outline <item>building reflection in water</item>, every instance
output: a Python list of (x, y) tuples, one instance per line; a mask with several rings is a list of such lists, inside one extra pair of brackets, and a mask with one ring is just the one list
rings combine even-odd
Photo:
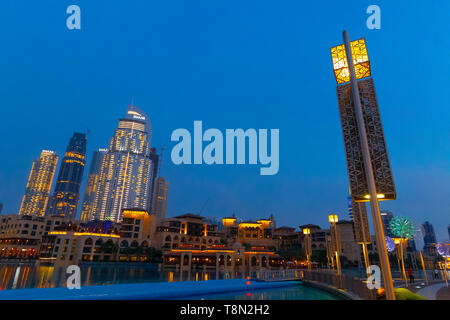
[[(137, 265), (139, 264), (131, 265), (124, 263), (117, 264), (98, 264), (94, 265), (86, 264), (80, 265), (81, 277), (81, 286), (96, 285), (121, 284), (128, 283), (189, 281), (205, 281), (219, 279), (226, 279), (243, 278), (249, 275), (239, 272), (226, 272), (211, 270), (166, 270), (158, 271), (157, 267), (147, 264)], [(23, 263), (7, 263), (0, 266), (0, 290), (10, 289), (33, 288), (51, 288), (65, 286), (69, 274), (66, 273), (66, 267), (48, 266)]]

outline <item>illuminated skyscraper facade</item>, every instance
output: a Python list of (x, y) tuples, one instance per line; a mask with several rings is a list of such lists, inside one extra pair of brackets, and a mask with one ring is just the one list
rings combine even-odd
[(98, 187), (102, 164), (104, 157), (109, 149), (99, 149), (96, 151), (94, 151), (92, 159), (90, 166), (88, 178), (84, 196), (82, 204), (81, 216), (80, 218), (81, 222), (89, 222), (92, 218), (92, 214), (95, 197)]
[(433, 227), (431, 223), (427, 221), (421, 226), (423, 226), (424, 234), (424, 242), (425, 246), (435, 244), (437, 243), (436, 238), (435, 232)]
[(393, 215), (391, 212), (384, 210), (385, 211), (381, 211), (381, 217), (385, 236), (394, 237), (395, 237), (392, 233), (390, 229), (390, 223), (394, 216)]
[(157, 153), (156, 148), (151, 148), (150, 154), (150, 158), (152, 162), (152, 168), (153, 166), (152, 173), (152, 185), (151, 189), (149, 207), (147, 211), (150, 213), (153, 213), (154, 207), (155, 196), (156, 184), (160, 163), (159, 164), (160, 158), (160, 157)]
[(20, 207), (19, 214), (24, 215), (43, 216), (45, 212), (50, 191), (56, 167), (58, 161), (58, 157), (54, 151), (43, 150), (39, 158), (34, 161), (29, 177), (24, 196)]
[(98, 220), (107, 220), (116, 222), (120, 222), (122, 218), (122, 209), (130, 208), (147, 210), (151, 203), (151, 194), (153, 166), (150, 156), (150, 146), (152, 129), (150, 120), (144, 112), (135, 106), (129, 105), (127, 108), (127, 114), (125, 118), (119, 120), (119, 125), (111, 139), (109, 148), (102, 164), (98, 188), (95, 198), (92, 218)]
[(156, 185), (154, 194), (152, 215), (153, 214), (157, 216), (158, 221), (160, 221), (166, 217), (167, 206), (169, 186), (169, 182), (163, 177), (159, 177), (156, 181)]
[(349, 197), (347, 198), (348, 204), (348, 212), (350, 221), (353, 221), (354, 217), (353, 212), (353, 201), (351, 197)]
[(53, 216), (60, 216), (69, 219), (75, 219), (80, 195), (79, 194), (81, 184), (85, 165), (85, 158), (87, 139), (85, 134), (75, 132), (70, 140), (60, 167), (56, 184), (53, 194), (49, 201), (46, 211), (46, 215)]

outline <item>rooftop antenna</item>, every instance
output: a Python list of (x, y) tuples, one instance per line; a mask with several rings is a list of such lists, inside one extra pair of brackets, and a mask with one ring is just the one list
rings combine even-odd
[(83, 124), (87, 131), (87, 137), (90, 135), (91, 131), (83, 121)]
[(206, 206), (210, 199), (211, 198), (208, 198), (203, 205), (199, 212), (199, 216), (201, 214), (203, 210)]
[(160, 172), (162, 164), (163, 155), (164, 147), (161, 147), (160, 159), (159, 161), (158, 172), (157, 176), (159, 177), (160, 176)]

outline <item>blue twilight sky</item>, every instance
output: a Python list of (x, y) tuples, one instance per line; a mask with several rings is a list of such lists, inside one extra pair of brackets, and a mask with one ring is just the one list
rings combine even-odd
[[(296, 226), (308, 222), (328, 227), (327, 215), (333, 211), (346, 218), (348, 186), (344, 149), (329, 51), (330, 47), (342, 42), (342, 31), (347, 28), (352, 39), (366, 36), (390, 158), (398, 194), (397, 201), (382, 203), (382, 207), (420, 222), (432, 221), (439, 239), (446, 240), (450, 208), (450, 107), (449, 103), (450, 43), (449, 30), (450, 2), (446, 0), (424, 1), (327, 1), (147, 0), (123, 1), (89, 0), (2, 0), (0, 6), (0, 93), (1, 113), (0, 202), (4, 203), (3, 213), (17, 213), (32, 163), (42, 149), (54, 149), (61, 157), (73, 132), (91, 128), (88, 144), (88, 162), (94, 149), (108, 146), (110, 138), (131, 99), (150, 116), (153, 126), (152, 146), (165, 148), (162, 173), (170, 182), (168, 216), (189, 212), (198, 213), (208, 199), (201, 215), (209, 216), (236, 215), (245, 219), (256, 219), (274, 213), (278, 224)], [(170, 159), (172, 131), (179, 127), (193, 131), (193, 120), (203, 120), (203, 128), (280, 128), (280, 170), (276, 176), (259, 176), (259, 166), (175, 166)], [(66, 7), (72, 4), (81, 6), (82, 30), (72, 32), (66, 28)], [(366, 8), (372, 4), (381, 5), (382, 30), (368, 30)]]

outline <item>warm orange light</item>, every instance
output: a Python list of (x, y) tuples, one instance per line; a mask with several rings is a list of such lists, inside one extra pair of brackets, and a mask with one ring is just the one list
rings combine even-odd
[(234, 218), (223, 218), (222, 220), (223, 226), (234, 226), (236, 219)]
[(88, 233), (76, 232), (73, 234), (76, 236), (88, 236), (105, 237), (120, 238), (120, 236), (119, 235), (109, 234), (92, 233)]
[[(400, 238), (392, 238), (395, 244), (398, 245), (402, 242), (402, 239)], [(405, 237), (403, 240), (403, 244), (406, 244), (407, 243), (407, 239)]]
[(310, 233), (310, 229), (308, 228), (304, 228), (303, 231), (304, 236), (305, 235), (309, 235)]
[[(355, 71), (357, 80), (371, 76), (370, 62), (366, 45), (364, 38), (353, 41), (350, 43)], [(330, 48), (331, 53), (333, 68), (337, 84), (345, 83), (350, 81), (350, 77), (345, 47), (343, 44)]]
[(148, 216), (148, 212), (144, 210), (140, 211), (141, 210), (132, 210), (127, 209), (123, 210), (123, 218), (141, 219), (145, 219), (146, 216)]
[(333, 214), (329, 215), (329, 222), (332, 223), (337, 223), (338, 221), (338, 216), (336, 214)]
[[(384, 199), (385, 197), (385, 195), (383, 194), (377, 194), (377, 198), (380, 199)], [(369, 199), (370, 199), (370, 195), (368, 194), (364, 196), (364, 198)]]
[(220, 252), (233, 253), (236, 251), (232, 250), (212, 250), (206, 249), (208, 250), (192, 249), (172, 249), (171, 252), (191, 252), (196, 253), (194, 252), (201, 253), (215, 253)]
[(239, 224), (239, 228), (251, 227), (252, 228), (258, 228), (262, 225), (259, 223), (255, 223), (257, 222), (253, 223), (248, 222), (246, 223), (241, 223)]
[(252, 251), (248, 251), (244, 253), (247, 254), (262, 254), (273, 255), (276, 253), (272, 252), (268, 252)]

